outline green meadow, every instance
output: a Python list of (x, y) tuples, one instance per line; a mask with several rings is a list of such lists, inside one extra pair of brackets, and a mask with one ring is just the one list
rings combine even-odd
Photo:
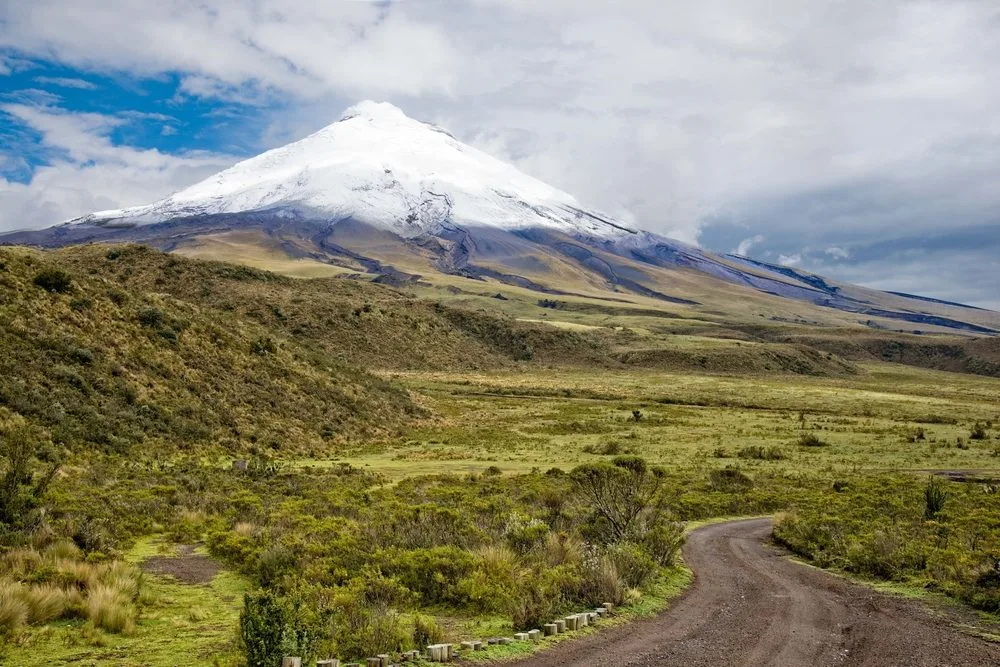
[[(802, 328), (655, 309), (648, 302), (612, 305), (584, 295), (554, 306), (525, 291), (459, 279), (406, 291), (296, 268), (292, 277), (240, 266), (180, 258), (133, 246), (52, 251), (0, 248), (0, 660), (12, 665), (269, 665), (282, 655), (353, 658), (530, 629), (552, 618), (614, 601), (618, 623), (662, 609), (691, 579), (678, 552), (690, 525), (722, 517), (776, 514), (776, 538), (809, 562), (858, 577), (943, 596), (988, 614), (1000, 610), (1000, 381), (991, 374), (991, 348), (956, 337), (921, 337), (845, 328)], [(509, 658), (528, 649), (523, 645), (491, 649), (483, 659)], [(959, 358), (983, 374), (949, 372)]]

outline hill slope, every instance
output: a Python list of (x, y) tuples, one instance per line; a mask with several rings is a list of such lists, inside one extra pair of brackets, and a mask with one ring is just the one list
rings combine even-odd
[[(137, 446), (153, 450), (184, 449), (198, 452), (264, 450), (319, 451), (341, 441), (385, 437), (425, 413), (404, 390), (239, 314), (208, 308), (161, 293), (132, 289), (102, 274), (56, 269), (68, 264), (47, 253), (0, 248), (0, 423), (19, 416), (49, 431), (56, 442), (72, 447), (99, 447), (112, 452), (126, 452)], [(268, 274), (231, 266), (228, 270), (266, 283)]]

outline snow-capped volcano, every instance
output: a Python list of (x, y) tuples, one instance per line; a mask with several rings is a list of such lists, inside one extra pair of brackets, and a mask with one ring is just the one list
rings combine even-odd
[[(412, 283), (447, 274), (477, 281), (493, 281), (550, 294), (587, 295), (615, 303), (630, 295), (718, 314), (735, 302), (760, 303), (761, 312), (786, 312), (789, 299), (839, 310), (882, 323), (904, 321), (910, 326), (992, 333), (1000, 332), (1000, 316), (984, 311), (837, 283), (790, 268), (708, 252), (649, 232), (635, 230), (609, 216), (583, 207), (575, 198), (461, 142), (441, 128), (412, 119), (391, 104), (363, 102), (348, 109), (338, 121), (301, 140), (251, 158), (160, 201), (148, 205), (94, 213), (48, 229), (1, 235), (0, 243), (57, 246), (93, 242), (140, 242), (168, 250), (213, 257), (213, 247), (225, 258), (231, 247), (253, 247), (237, 257), (253, 257), (260, 252), (281, 258), (303, 258), (381, 281)], [(824, 318), (814, 310), (802, 316), (793, 309), (784, 319)]]
[(303, 139), (256, 156), (151, 205), (93, 213), (72, 222), (99, 224), (153, 224), (181, 217), (268, 211), (297, 215), (316, 220), (351, 219), (387, 229), (406, 238), (464, 225), (509, 229), (542, 228), (606, 238), (631, 233), (625, 225), (605, 215), (584, 209), (573, 196), (550, 186), (485, 153), (460, 142), (444, 129), (409, 118), (392, 104), (367, 101), (348, 108), (340, 120)]

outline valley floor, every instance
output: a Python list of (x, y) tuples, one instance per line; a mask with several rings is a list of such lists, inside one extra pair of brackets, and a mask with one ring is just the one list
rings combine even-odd
[[(787, 473), (807, 472), (827, 475), (887, 471), (972, 470), (986, 472), (1000, 468), (1000, 436), (969, 439), (975, 422), (1000, 422), (1000, 380), (890, 364), (869, 364), (854, 376), (836, 378), (789, 375), (736, 376), (687, 374), (653, 370), (627, 371), (558, 369), (483, 373), (392, 373), (387, 376), (430, 398), (438, 419), (395, 441), (346, 451), (340, 460), (381, 472), (392, 478), (431, 473), (478, 472), (491, 465), (508, 474), (574, 466), (618, 454), (633, 453), (676, 470), (700, 470), (731, 462), (750, 470)], [(821, 446), (801, 446), (803, 433), (816, 435)], [(301, 463), (323, 465), (321, 460)]]
[[(288, 474), (317, 475), (349, 465), (381, 476), (388, 490), (394, 483), (431, 486), (420, 476), (451, 474), (474, 480), (522, 475), (538, 481), (586, 463), (631, 453), (661, 466), (684, 484), (670, 500), (679, 516), (688, 519), (795, 508), (806, 498), (821, 504), (838, 484), (865, 489), (887, 475), (917, 494), (932, 470), (971, 471), (982, 477), (1000, 476), (1000, 434), (991, 426), (1000, 422), (1000, 380), (885, 364), (869, 364), (852, 376), (819, 378), (787, 375), (737, 376), (561, 368), (510, 369), (502, 372), (387, 372), (382, 375), (406, 386), (435, 414), (397, 438), (362, 446), (345, 446), (330, 458), (286, 460)], [(607, 664), (699, 664), (691, 650), (710, 645), (711, 663), (757, 664), (799, 658), (863, 662), (888, 627), (903, 621), (912, 625), (890, 646), (876, 645), (889, 658), (916, 640), (941, 639), (940, 647), (927, 654), (926, 664), (936, 664), (934, 655), (969, 656), (953, 664), (982, 664), (999, 659), (995, 650), (934, 627), (934, 622), (882, 598), (790, 564), (759, 544), (771, 525), (761, 521), (713, 528), (695, 534), (687, 548), (688, 564), (704, 578), (668, 615), (524, 661), (524, 665), (601, 664), (590, 651), (600, 644)], [(191, 584), (151, 572), (144, 575), (152, 593), (130, 636), (106, 634), (74, 619), (30, 630), (7, 648), (5, 665), (70, 664), (236, 664), (235, 628), (248, 579), (227, 569), (203, 582)], [(432, 614), (451, 640), (512, 633), (510, 617), (504, 613), (457, 614), (451, 608), (428, 606), (422, 611)], [(194, 534), (223, 528), (211, 510), (182, 510)], [(136, 564), (172, 549), (146, 536), (128, 554)], [(310, 522), (307, 500), (290, 500), (281, 506), (280, 521)], [(715, 476), (722, 469), (752, 481), (755, 487), (724, 488)], [(653, 610), (667, 597), (653, 590), (640, 602)], [(983, 438), (970, 438), (976, 423), (991, 423)], [(948, 482), (955, 497), (974, 486)], [(782, 619), (799, 619), (800, 626), (784, 626)], [(249, 529), (235, 524), (231, 539)], [(729, 574), (714, 584), (707, 582), (721, 572)], [(901, 571), (898, 578), (926, 581)], [(817, 635), (831, 630), (838, 642)], [(866, 604), (877, 613), (865, 621)], [(693, 617), (708, 619), (692, 626)]]

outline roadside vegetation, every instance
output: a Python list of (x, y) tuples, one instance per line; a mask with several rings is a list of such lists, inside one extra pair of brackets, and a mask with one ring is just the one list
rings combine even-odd
[[(0, 247), (0, 659), (15, 664), (273, 665), (280, 655), (357, 658), (434, 643), (508, 634), (605, 602), (647, 612), (689, 579), (678, 558), (687, 521), (783, 512), (775, 535), (796, 552), (824, 567), (935, 588), (983, 610), (1000, 610), (1000, 483), (990, 471), (1000, 469), (1000, 382), (993, 378), (840, 357), (825, 351), (677, 332), (692, 324), (662, 317), (664, 329), (603, 310), (575, 310), (572, 299), (549, 306), (488, 297), (497, 309), (470, 308), (463, 294), (432, 300), (378, 285), (337, 278), (298, 280), (244, 267), (180, 259), (135, 246), (90, 247), (48, 253)], [(527, 321), (518, 308), (534, 308), (538, 319), (570, 312), (572, 328)], [(930, 475), (934, 470), (979, 471), (964, 483)]]

